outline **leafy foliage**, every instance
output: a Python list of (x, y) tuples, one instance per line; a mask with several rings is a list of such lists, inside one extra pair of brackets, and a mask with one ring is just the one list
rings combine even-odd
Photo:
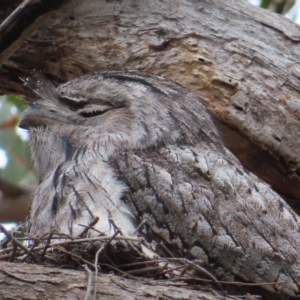
[(2, 157), (2, 164), (3, 168), (0, 168), (0, 177), (19, 186), (28, 187), (35, 185), (36, 181), (36, 176), (32, 164), (28, 145), (24, 132), (22, 133), (17, 127), (21, 113), (25, 108), (25, 104), (22, 99), (14, 96), (2, 96), (0, 99), (0, 147), (6, 155)]
[[(259, 6), (263, 8), (271, 10), (279, 14), (287, 15), (285, 14), (292, 9), (292, 8), (296, 3), (296, 1), (294, 0), (261, 0)], [(254, 2), (249, 0), (249, 2), (253, 3)]]

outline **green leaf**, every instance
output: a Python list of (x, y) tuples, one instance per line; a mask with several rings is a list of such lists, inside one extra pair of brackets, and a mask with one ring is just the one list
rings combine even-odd
[[(0, 176), (5, 179), (11, 182), (26, 188), (35, 186), (37, 181), (27, 141), (24, 141), (17, 132), (17, 127), (9, 127), (0, 129), (0, 149), (4, 150), (8, 159), (7, 165), (2, 169), (0, 169)], [(11, 119), (15, 116), (17, 116), (23, 105), (19, 98), (10, 96), (8, 97), (2, 96), (4, 97), (0, 97), (0, 124), (2, 124), (6, 121)]]
[(27, 106), (26, 102), (22, 97), (18, 97), (13, 95), (6, 95), (5, 98), (6, 96), (6, 101), (10, 103), (15, 106), (18, 110), (19, 111), (21, 112), (25, 110)]

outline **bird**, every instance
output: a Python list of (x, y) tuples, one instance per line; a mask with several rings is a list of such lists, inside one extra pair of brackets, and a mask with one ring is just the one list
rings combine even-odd
[(224, 145), (214, 120), (204, 101), (199, 95), (175, 82), (162, 77), (135, 70), (111, 70), (89, 73), (57, 86), (40, 76), (25, 78), (25, 85), (34, 92), (27, 99), (29, 106), (22, 115), (19, 126), (29, 131), (30, 145), (40, 181), (30, 208), (31, 232), (40, 237), (52, 228), (75, 237), (82, 231), (82, 224), (86, 226), (97, 216), (100, 220), (94, 227), (105, 235), (111, 235), (115, 232), (110, 220), (127, 236), (135, 236), (138, 225), (144, 224), (139, 232), (159, 253), (159, 246), (163, 245), (177, 256), (199, 261), (219, 278), (240, 278), (246, 282), (267, 283), (262, 288), (281, 297), (295, 297), (299, 296), (300, 276), (300, 218), (270, 186), (244, 168), (239, 161)]

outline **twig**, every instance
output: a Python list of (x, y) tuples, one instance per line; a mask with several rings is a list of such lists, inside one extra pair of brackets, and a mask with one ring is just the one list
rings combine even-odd
[(144, 219), (138, 226), (135, 230), (134, 233), (138, 232), (140, 229), (146, 222)]
[(84, 300), (89, 300), (91, 295), (92, 284), (93, 274), (91, 270), (90, 270), (86, 264), (84, 264), (83, 267), (86, 271), (88, 273), (88, 277), (87, 290), (85, 295)]
[(14, 261), (14, 257), (17, 249), (17, 246), (14, 240), (12, 240), (13, 249), (12, 250), (11, 255), (9, 259), (9, 262), (13, 262)]
[(11, 247), (0, 249), (0, 254), (3, 253), (9, 252), (12, 251), (13, 247), (9, 246)]
[(119, 265), (120, 268), (127, 267), (131, 267), (140, 265), (151, 264), (157, 264), (159, 262), (166, 262), (166, 259), (157, 259), (159, 260), (154, 260), (144, 261), (132, 263), (125, 264)]
[(102, 232), (93, 227), (90, 227), (86, 225), (80, 224), (77, 225), (85, 228), (89, 228), (87, 229), (92, 230), (100, 234), (98, 235), (100, 236), (104, 236), (106, 235)]
[[(119, 269), (108, 264), (103, 264), (101, 265), (106, 266), (118, 272), (123, 275), (128, 277), (129, 278), (134, 279), (138, 278), (134, 276), (129, 274), (126, 272), (122, 271)], [(145, 282), (147, 282), (146, 280)]]
[[(127, 243), (133, 251), (135, 251), (138, 255), (139, 256), (146, 258), (147, 258), (149, 257), (145, 256), (145, 254), (140, 252), (131, 242), (127, 240)], [(123, 236), (123, 234), (119, 227), (116, 224), (112, 218), (109, 218), (110, 223), (114, 226), (115, 230), (120, 233), (121, 236)]]
[[(67, 238), (66, 237), (70, 239), (71, 240), (75, 240), (75, 237), (72, 236), (68, 234), (59, 232), (60, 231), (55, 231), (55, 233), (63, 238)], [(52, 238), (53, 240), (53, 237)]]
[[(1, 260), (4, 260), (11, 257), (11, 253), (8, 254), (2, 255), (0, 257)], [(17, 252), (16, 257), (21, 256), (19, 255), (24, 255), (25, 254), (24, 251), (19, 251), (21, 252)]]
[(1, 224), (0, 225), (0, 230), (11, 240), (19, 247), (27, 253), (29, 252), (29, 249), (26, 247), (15, 238), (12, 234), (7, 231), (5, 227)]
[(110, 238), (105, 246), (105, 247), (111, 243), (115, 238), (116, 240), (116, 236), (121, 233), (120, 232), (118, 229), (113, 236), (110, 237), (112, 238)]
[(38, 244), (36, 240), (34, 240), (33, 244), (32, 244), (30, 249), (29, 250), (29, 251), (25, 256), (23, 259), (23, 261), (24, 263), (27, 259), (28, 257), (29, 259), (30, 255), (35, 262), (35, 258), (32, 254), (32, 250), (33, 251), (35, 246)]
[[(93, 266), (93, 264), (87, 261), (80, 256), (70, 252), (63, 248), (58, 246), (62, 245), (61, 244), (62, 243), (56, 243), (56, 244), (60, 244), (61, 245), (54, 245), (55, 243), (49, 244), (44, 241), (39, 240), (39, 238), (35, 238), (35, 240), (39, 241), (39, 242), (44, 244), (48, 246), (49, 247), (57, 249), (57, 250), (67, 254), (80, 260), (92, 266)], [(36, 247), (36, 250), (39, 250), (44, 249), (44, 246), (40, 247)], [(71, 242), (73, 242), (72, 240)]]
[(180, 266), (169, 268), (166, 270), (160, 272), (160, 276), (161, 275), (169, 273), (172, 273), (172, 275), (175, 275), (180, 276), (174, 273), (173, 272), (177, 270), (179, 270), (185, 268), (185, 267), (186, 266), (182, 265)]
[(2, 272), (6, 274), (6, 275), (21, 281), (31, 283), (35, 283), (33, 284), (38, 283), (35, 280), (31, 280), (23, 278), (14, 274), (10, 273), (4, 269), (2, 267), (1, 272)]
[[(98, 237), (85, 238), (79, 239), (75, 239), (70, 241), (56, 242), (51, 244), (51, 246), (57, 246), (69, 244), (79, 244), (84, 242), (101, 241), (107, 241), (111, 239), (113, 237), (111, 236), (100, 236)], [(143, 240), (143, 238), (134, 237), (128, 236), (116, 236), (115, 239), (118, 240), (133, 241), (138, 242), (142, 242)], [(29, 237), (32, 239), (38, 239), (32, 235), (28, 234), (25, 235)], [(36, 250), (40, 250), (44, 248), (44, 246), (39, 246), (41, 247), (37, 247)], [(38, 238), (39, 241), (44, 244), (47, 243), (43, 240), (41, 240)]]
[(50, 245), (52, 236), (53, 235), (53, 231), (51, 230), (49, 234), (47, 239), (47, 243), (46, 243), (42, 253), (41, 255), (41, 259), (42, 263), (44, 261), (44, 257), (46, 253), (48, 246), (49, 243)]
[(89, 224), (88, 227), (87, 225), (85, 229), (84, 227), (84, 230), (76, 237), (80, 238), (84, 236), (88, 231), (90, 229), (99, 221), (99, 217), (95, 217)]
[(174, 258), (170, 258), (169, 261), (175, 261), (183, 263), (188, 265), (194, 269), (209, 277), (211, 279), (222, 289), (223, 289), (221, 285), (220, 285), (218, 280), (210, 273), (205, 269), (198, 265), (184, 258), (185, 259)]
[(100, 249), (97, 252), (95, 258), (95, 267), (94, 265), (95, 271), (95, 283), (94, 294), (93, 299), (96, 300), (97, 286), (98, 280), (97, 282), (98, 274), (98, 258), (101, 252), (105, 249), (107, 245), (109, 245), (114, 238), (120, 233), (118, 229), (115, 233), (107, 243), (101, 245)]
[(106, 244), (102, 244), (100, 248), (98, 250), (95, 257), (94, 270), (95, 268), (95, 278), (94, 291), (93, 300), (96, 300), (97, 286), (98, 270), (98, 258), (100, 254), (103, 250), (105, 248)]
[(160, 268), (157, 272), (158, 273), (154, 274), (153, 278), (156, 279), (160, 277), (162, 271), (164, 271), (167, 267), (169, 263), (170, 262), (167, 262), (161, 267)]
[(137, 253), (137, 255), (144, 258), (144, 259), (148, 259), (149, 257), (143, 253), (138, 250), (130, 241), (127, 241), (128, 244), (133, 251)]
[(1, 250), (0, 251), (1, 251), (5, 250), (7, 246), (11, 240), (11, 239), (6, 236), (6, 237), (2, 242), (1, 240), (0, 247), (1, 245)]
[(163, 243), (159, 243), (160, 246), (168, 253), (170, 257), (174, 258), (176, 257), (172, 254), (174, 253), (171, 253), (169, 249), (167, 249), (167, 248)]
[[(118, 268), (116, 264), (106, 255), (104, 255), (105, 259), (110, 262), (110, 264), (114, 266), (116, 268)], [(106, 264), (101, 264), (104, 265)]]
[(161, 270), (163, 268), (160, 266), (156, 266), (158, 267), (150, 267), (139, 269), (127, 271), (128, 274), (135, 275), (141, 275), (147, 273), (156, 271), (156, 272)]
[(116, 231), (119, 232), (120, 235), (123, 236), (123, 234), (120, 228), (117, 226), (112, 218), (109, 218), (109, 221), (113, 226)]

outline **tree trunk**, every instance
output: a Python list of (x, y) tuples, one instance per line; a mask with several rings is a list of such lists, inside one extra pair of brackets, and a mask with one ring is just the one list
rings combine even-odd
[[(10, 263), (2, 263), (0, 265), (0, 300), (9, 299), (60, 299), (64, 300), (75, 299), (93, 299), (94, 287), (94, 274), (91, 283), (91, 293), (87, 293), (89, 277), (88, 273), (83, 271), (60, 269), (37, 265)], [(222, 300), (226, 299), (235, 300), (239, 300), (240, 298), (230, 296), (228, 297), (222, 293), (217, 293), (208, 287), (198, 286), (188, 286), (183, 283), (178, 283), (166, 281), (156, 281), (148, 279), (139, 278), (133, 279), (112, 275), (104, 275), (100, 273), (97, 278), (97, 299), (105, 300), (106, 299), (110, 300), (115, 299), (125, 300), (135, 299), (144, 300), (167, 299), (171, 300), (195, 299), (207, 299)]]
[[(196, 0), (163, 0), (144, 1), (128, 0), (116, 1), (93, 0), (81, 1), (77, 0), (53, 1), (54, 5), (45, 7), (44, 1), (30, 1), (0, 27), (1, 60), (0, 77), (0, 93), (25, 94), (25, 89), (19, 78), (27, 75), (33, 68), (38, 69), (55, 82), (60, 83), (91, 71), (103, 69), (139, 69), (171, 79), (198, 93), (207, 102), (208, 107), (218, 120), (218, 125), (223, 134), (224, 142), (242, 162), (244, 166), (267, 182), (287, 200), (296, 210), (300, 211), (300, 159), (298, 152), (300, 141), (300, 81), (299, 50), (300, 32), (298, 25), (278, 15), (255, 7), (243, 1), (237, 0), (202, 1)], [(4, 20), (11, 11), (14, 1), (1, 3), (0, 17)], [(37, 270), (43, 271), (37, 266), (31, 267), (33, 274)], [(107, 277), (108, 287), (113, 282)], [(21, 272), (29, 267), (22, 265)], [(72, 272), (65, 272), (68, 279)], [(38, 9), (31, 9), (35, 5), (40, 5)], [(58, 281), (67, 289), (64, 281)], [(106, 299), (118, 299), (116, 295)], [(80, 275), (84, 283), (84, 275)], [(160, 285), (155, 291), (160, 291)], [(212, 299), (219, 297), (211, 295)], [(10, 288), (7, 284), (4, 289)]]

